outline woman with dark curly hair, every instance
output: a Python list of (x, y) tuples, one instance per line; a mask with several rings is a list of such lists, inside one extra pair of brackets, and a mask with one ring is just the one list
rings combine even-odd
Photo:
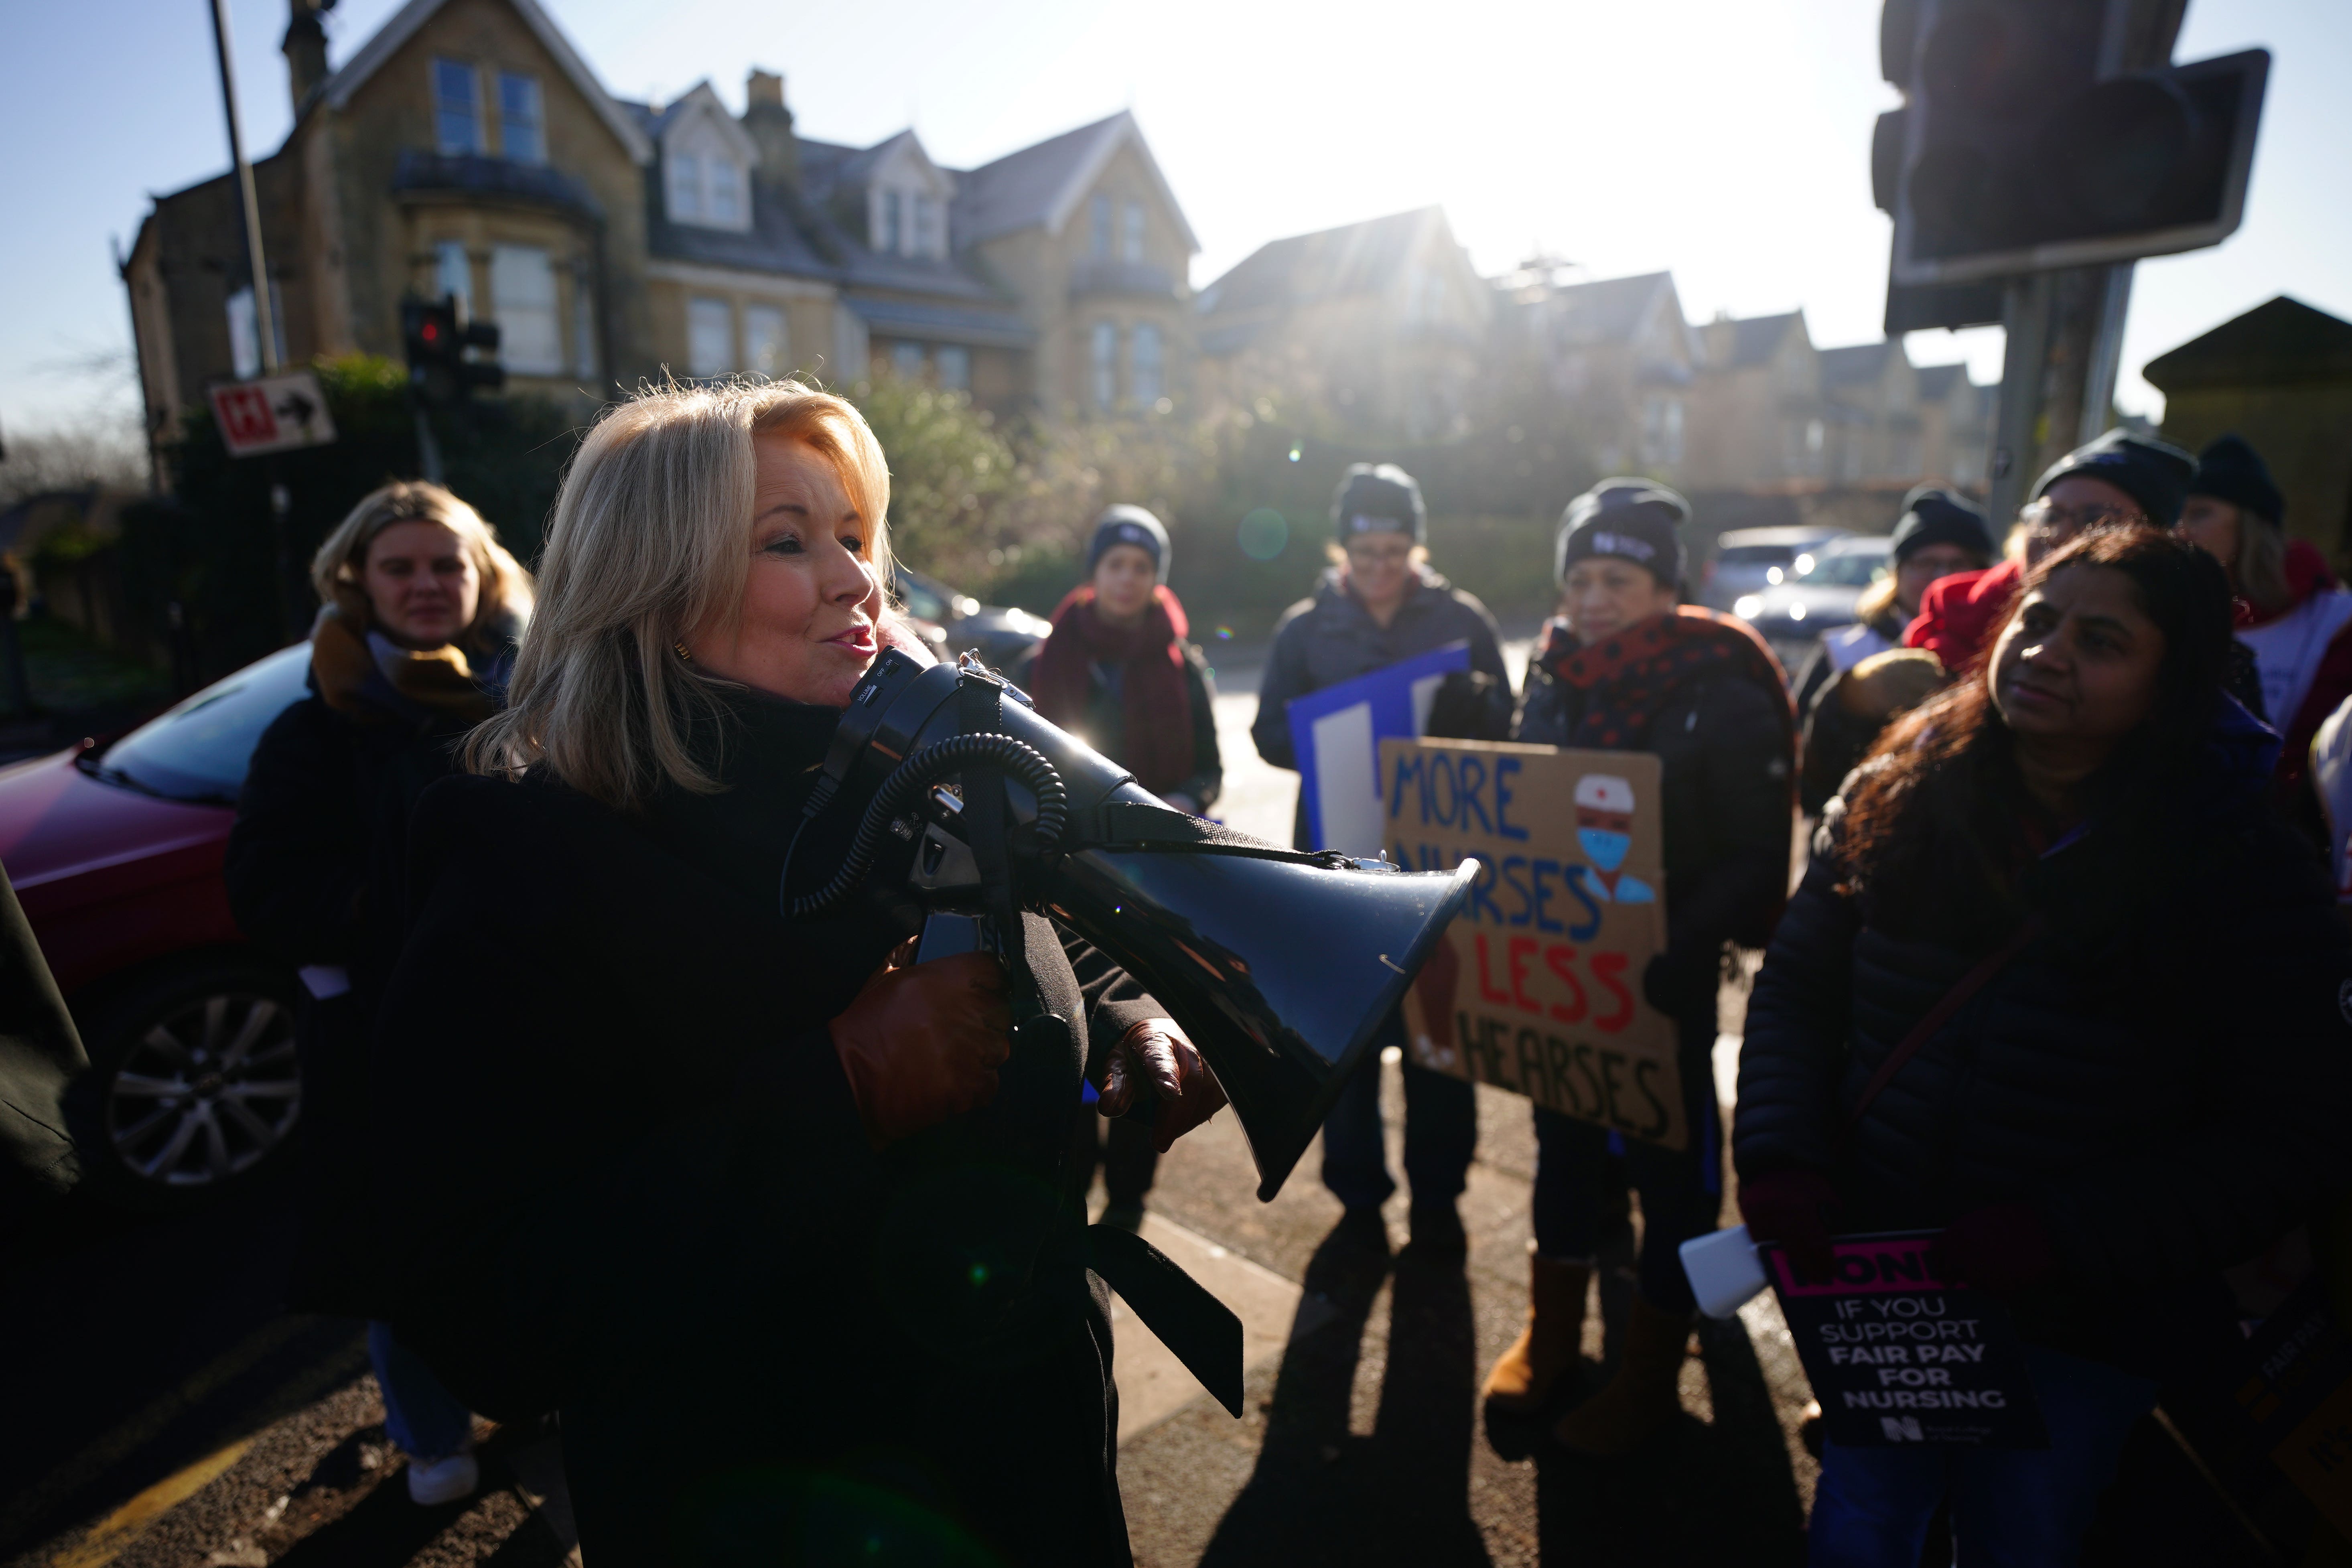
[(2158, 1381), (2206, 1331), (2231, 1330), (2221, 1270), (2267, 1247), (2339, 1178), (2352, 1027), (2352, 957), (2322, 867), (2263, 798), (2277, 740), (2225, 694), (2231, 640), (2230, 586), (2217, 563), (2177, 537), (2128, 525), (2087, 533), (2029, 574), (1981, 672), (1894, 724), (1825, 815), (1812, 863), (1770, 946), (1748, 1012), (1734, 1150), (1750, 1232), (1818, 1266), (1832, 1234), (1939, 1227), (1950, 1275), (2010, 1302), (2051, 1443), (2045, 1449), (1827, 1447), (1811, 1523), (1814, 1564), (1916, 1564), (1931, 1515), (1948, 1493), (1965, 1560), (2070, 1562), (2133, 1423), (2154, 1404)]

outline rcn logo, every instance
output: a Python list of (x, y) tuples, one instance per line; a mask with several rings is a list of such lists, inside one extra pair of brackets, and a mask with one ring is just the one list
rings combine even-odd
[(1915, 1442), (1924, 1441), (1924, 1436), (1917, 1418), (1914, 1416), (1880, 1416), (1883, 1436), (1888, 1443)]

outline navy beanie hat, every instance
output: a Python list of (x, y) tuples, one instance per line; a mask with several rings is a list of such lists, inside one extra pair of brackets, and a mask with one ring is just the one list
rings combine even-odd
[(1897, 568), (1916, 551), (1933, 544), (1954, 544), (1990, 563), (1997, 552), (1981, 512), (1938, 487), (1923, 486), (1914, 489), (1906, 499), (1905, 510), (1892, 533), (1891, 554)]
[(1419, 485), (1410, 474), (1392, 464), (1355, 464), (1348, 469), (1334, 496), (1333, 519), (1337, 539), (1342, 546), (1361, 534), (1390, 531), (1408, 534), (1416, 544), (1425, 543), (1426, 513)]
[(2196, 471), (2188, 488), (2190, 494), (2210, 496), (2231, 502), (2275, 526), (2283, 526), (2284, 500), (2262, 457), (2248, 442), (2235, 435), (2225, 435), (2209, 445), (2200, 456)]
[(1678, 493), (1654, 481), (1637, 478), (1615, 478), (1605, 479), (1570, 502), (1563, 513), (1555, 544), (1555, 578), (1563, 584), (1570, 568), (1580, 561), (1599, 557), (1622, 558), (1647, 570), (1666, 588), (1678, 588), (1685, 574), (1687, 555), (1677, 529), (1690, 517), (1690, 506)]
[(2135, 436), (2119, 427), (2065, 455), (2041, 476), (2032, 494), (2037, 500), (2058, 479), (2077, 475), (2107, 482), (2132, 497), (2156, 527), (2169, 528), (2178, 523), (2197, 463), (2188, 452), (2158, 439)]
[(1108, 507), (1097, 521), (1086, 558), (1086, 574), (1091, 577), (1106, 552), (1118, 545), (1132, 545), (1145, 550), (1154, 561), (1159, 583), (1166, 583), (1170, 566), (1170, 546), (1164, 524), (1150, 510), (1134, 505), (1120, 504)]

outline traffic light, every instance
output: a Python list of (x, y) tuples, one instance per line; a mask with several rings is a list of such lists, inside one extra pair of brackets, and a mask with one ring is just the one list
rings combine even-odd
[(1882, 70), (1906, 96), (1906, 105), (1881, 117), (1871, 151), (1874, 197), (1895, 219), (1894, 277), (1896, 285), (1950, 285), (2181, 251), (2218, 243), (2239, 226), (2270, 58), (2261, 48), (2187, 65), (2126, 69), (2133, 37), (2148, 32), (2149, 0), (1888, 0), (1881, 20)]
[[(504, 385), (505, 373), (495, 358), (500, 339), (499, 329), (494, 323), (463, 321), (455, 295), (437, 300), (404, 300), (401, 305), (404, 343), (412, 388), (421, 402), (434, 405), (465, 401), (477, 390), (496, 391)], [(480, 350), (485, 357), (468, 357), (467, 350)]]

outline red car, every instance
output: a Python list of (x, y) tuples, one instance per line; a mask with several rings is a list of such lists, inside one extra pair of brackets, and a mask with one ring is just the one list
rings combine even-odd
[(0, 769), (0, 858), (74, 1015), (90, 1058), (103, 1129), (103, 1146), (84, 1151), (86, 1178), (118, 1201), (159, 1207), (208, 1197), (259, 1167), (288, 1142), (300, 1114), (300, 1084), (294, 1038), (295, 974), (251, 947), (232, 920), (221, 874), (236, 796), (261, 731), (304, 692), (310, 649), (306, 643), (283, 649), (209, 687), (108, 746), (78, 748)]

